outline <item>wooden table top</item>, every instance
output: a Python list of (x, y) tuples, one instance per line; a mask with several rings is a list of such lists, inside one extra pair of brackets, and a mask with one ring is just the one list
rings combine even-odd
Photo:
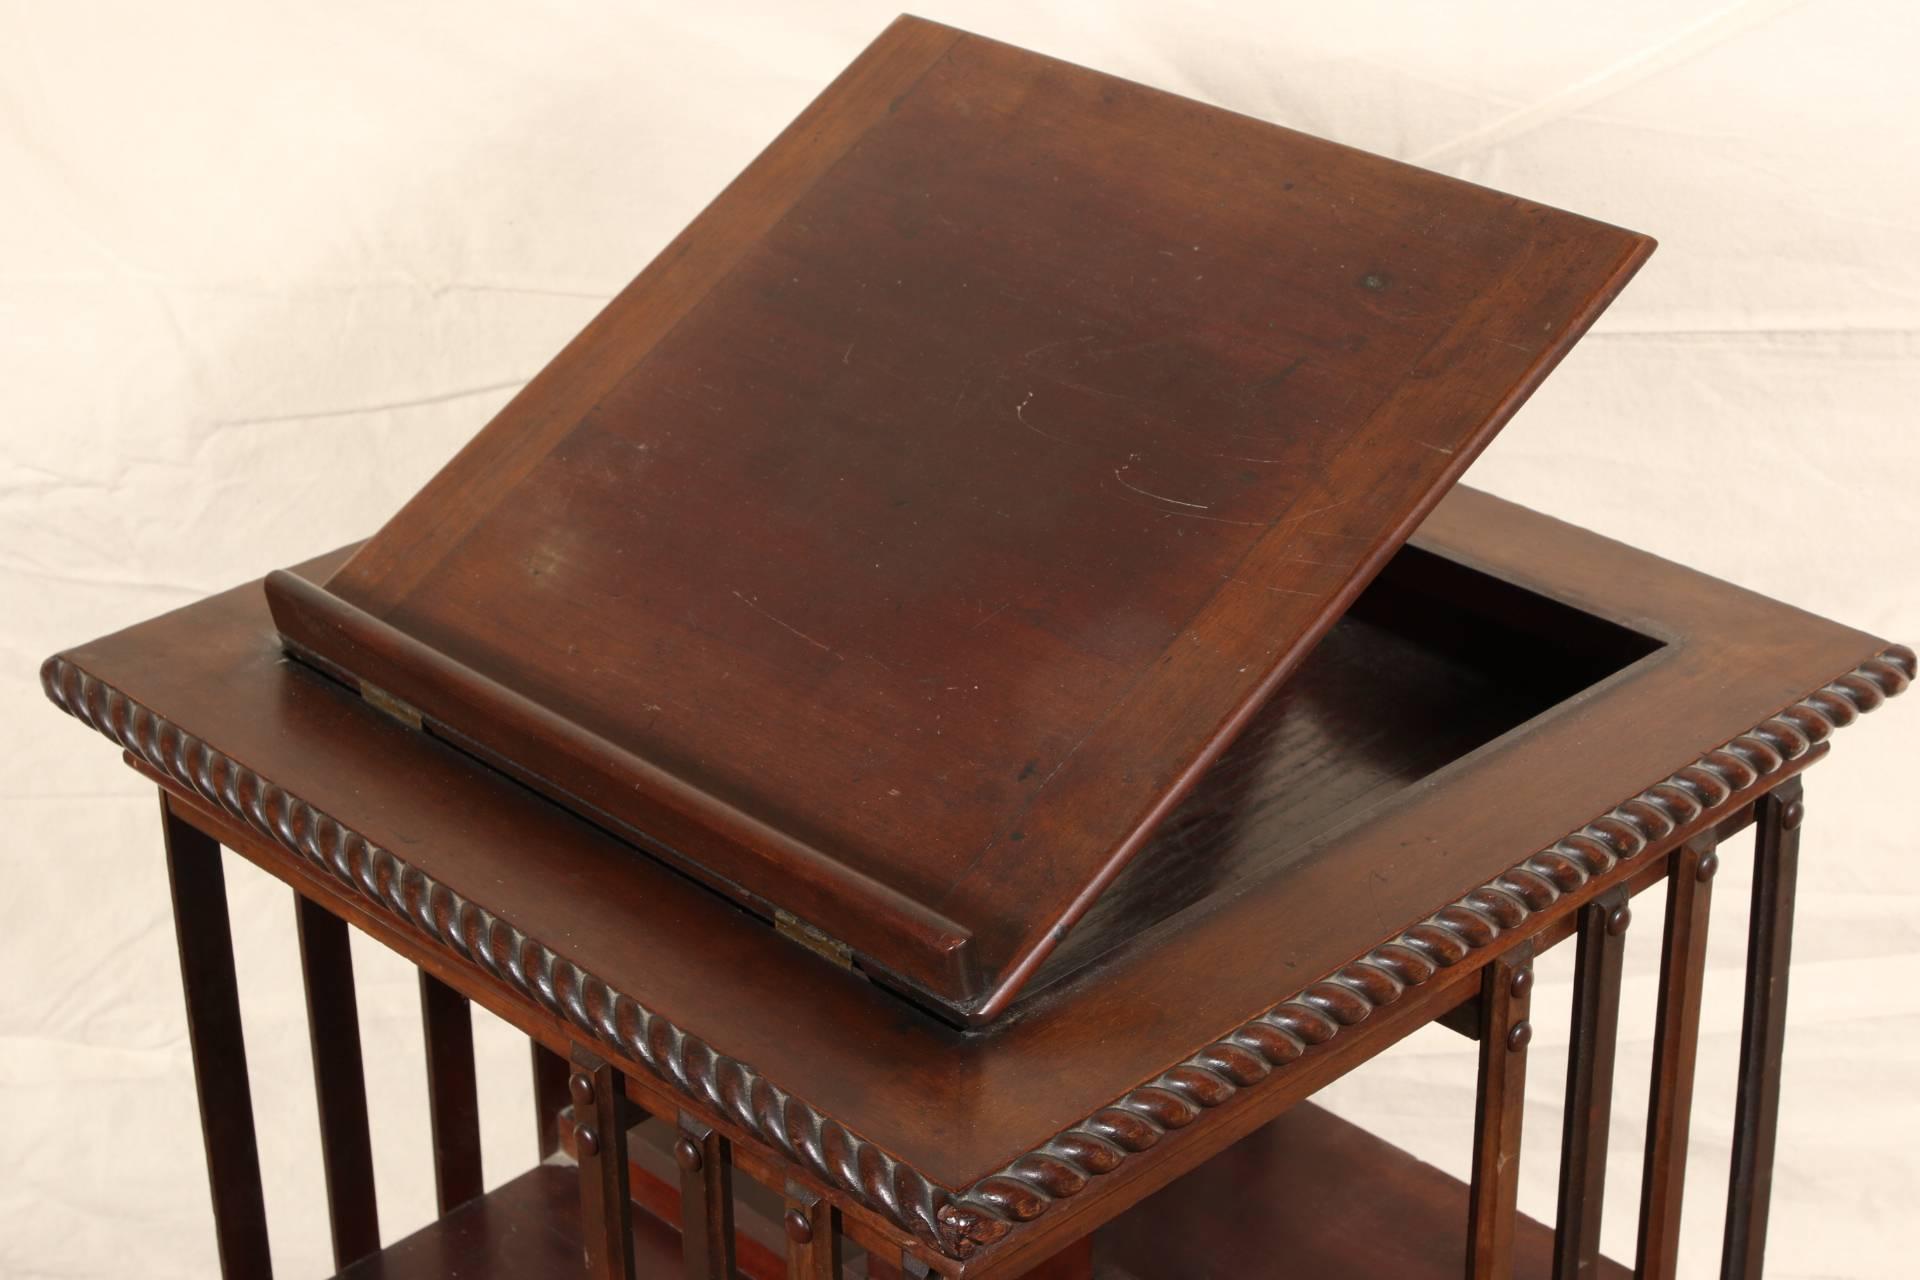
[(886, 32), (431, 483), (324, 585), (268, 584), (288, 637), (463, 737), (531, 785), (612, 825), (766, 914), (779, 908), (852, 949), (862, 965), (970, 1022), (997, 1017), (1087, 907), (1651, 252), (1648, 237), (913, 18)]
[[(1564, 704), (1504, 733), (1248, 882), (1175, 915), (1026, 1001), (987, 1030), (965, 1033), (793, 943), (744, 911), (449, 746), (398, 722), (283, 655), (257, 581), (59, 655), (42, 672), (50, 697), (113, 739), (172, 788), (218, 814), (253, 858), (530, 1007), (542, 1009), (725, 1118), (740, 1141), (764, 1144), (957, 1257), (1006, 1240), (1018, 1224), (1115, 1191), (1132, 1178), (1163, 1181), (1269, 1113), (1267, 1103), (1338, 1074), (1341, 1051), (1399, 1027), (1416, 989), (1439, 990), (1502, 946), (1631, 871), (1640, 857), (1732, 812), (1821, 752), (1831, 730), (1907, 686), (1913, 653), (1485, 495), (1458, 490), (1427, 520), (1415, 546), (1657, 638), (1658, 648)], [(1258, 842), (1265, 828), (1252, 819), (1228, 838)], [(1208, 1116), (1219, 1133), (1211, 1146), (1190, 1140)], [(341, 560), (339, 552), (301, 570), (318, 578)]]

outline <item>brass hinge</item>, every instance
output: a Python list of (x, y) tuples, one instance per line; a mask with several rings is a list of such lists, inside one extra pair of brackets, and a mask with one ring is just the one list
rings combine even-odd
[(828, 935), (788, 912), (775, 908), (775, 930), (842, 968), (852, 969), (852, 951), (850, 946)]

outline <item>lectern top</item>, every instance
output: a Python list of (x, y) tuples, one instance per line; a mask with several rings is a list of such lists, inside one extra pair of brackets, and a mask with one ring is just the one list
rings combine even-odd
[(289, 574), (269, 582), (276, 622), (293, 649), (558, 800), (951, 1015), (978, 1022), (996, 1014), (1253, 711), (1304, 656), (1651, 251), (1648, 238), (926, 22), (902, 18), (871, 46), (323, 589)]

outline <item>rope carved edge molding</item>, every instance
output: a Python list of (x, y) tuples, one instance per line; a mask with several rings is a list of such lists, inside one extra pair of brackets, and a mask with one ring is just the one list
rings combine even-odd
[(1285, 1067), (1432, 977), (1525, 923), (1530, 917), (1782, 769), (1841, 728), (1906, 689), (1916, 675), (1916, 655), (1906, 646), (1893, 646), (1646, 790), (1205, 1048), (970, 1188), (938, 1211), (943, 1225), (980, 1245), (1003, 1238), (1014, 1224), (1031, 1221), (1120, 1163)]
[(328, 816), (56, 655), (41, 668), (42, 686), (56, 705), (217, 807), (302, 858), (415, 931), (480, 967), (770, 1145), (811, 1173), (957, 1260), (964, 1260), (1107, 1172), (1329, 1040), (1588, 882), (1765, 778), (1912, 683), (1917, 666), (1913, 650), (1895, 645), (1339, 970), (1315, 983), (956, 1196), (736, 1060), (729, 1058)]
[(749, 1065), (725, 1056), (505, 922), (293, 795), (56, 655), (42, 666), (42, 686), (56, 705), (213, 805), (319, 869), (403, 926), (460, 956), (738, 1125), (805, 1169), (929, 1243), (944, 1249), (937, 1209), (951, 1193), (770, 1082)]

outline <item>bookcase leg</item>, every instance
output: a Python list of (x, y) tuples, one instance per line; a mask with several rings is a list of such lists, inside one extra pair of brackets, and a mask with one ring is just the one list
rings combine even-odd
[(579, 1127), (575, 1138), (581, 1182), (583, 1240), (588, 1280), (635, 1280), (636, 1269), (632, 1235), (627, 1134), (633, 1120), (633, 1107), (626, 1097), (624, 1076), (616, 1068), (588, 1050), (575, 1048), (569, 1090)]
[(263, 1194), (247, 1070), (220, 848), (214, 839), (174, 814), (163, 791), (160, 803), (192, 1057), (206, 1153), (218, 1255), (223, 1276), (253, 1280), (271, 1275)]
[(1756, 1280), (1762, 1274), (1777, 1126), (1800, 827), (1804, 814), (1802, 780), (1796, 776), (1756, 802), (1756, 854), (1748, 946), (1742, 1035), (1739, 1059), (1729, 1195), (1721, 1274), (1729, 1280)]
[(1594, 1276), (1598, 1263), (1625, 937), (1631, 918), (1627, 890), (1620, 886), (1582, 907), (1577, 924), (1576, 962), (1553, 1267), (1554, 1280), (1570, 1280)]
[(1509, 1280), (1512, 1275), (1527, 1046), (1532, 1036), (1529, 1016), (1534, 946), (1529, 939), (1490, 963), (1483, 974), (1480, 999), (1482, 1016), (1466, 1272), (1469, 1280)]
[(1689, 841), (1671, 856), (1668, 883), (1640, 1209), (1636, 1275), (1646, 1280), (1673, 1280), (1676, 1271), (1712, 884), (1719, 863), (1714, 834), (1711, 830)]
[(347, 923), (295, 891), (296, 929), (301, 957), (320, 1130), (322, 1163), (335, 1267), (340, 1269), (379, 1250), (379, 1233), (365, 1080)]
[(423, 970), (419, 974), (428, 1079), (428, 1102), (438, 1208), (441, 1216), (484, 1193), (470, 1004), (465, 997)]

